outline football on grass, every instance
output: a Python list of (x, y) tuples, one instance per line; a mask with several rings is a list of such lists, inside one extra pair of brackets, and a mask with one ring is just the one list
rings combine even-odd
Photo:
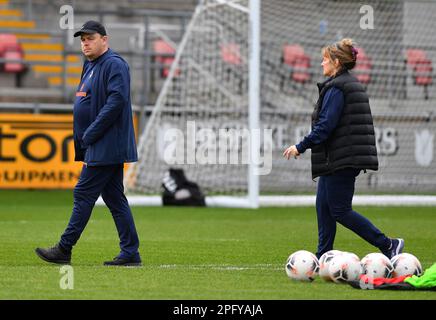
[(329, 274), (329, 267), (330, 263), (335, 256), (342, 254), (342, 251), (336, 250), (331, 250), (326, 252), (320, 257), (319, 262), (319, 274), (320, 278), (326, 281), (332, 281), (332, 280)]
[(288, 277), (294, 280), (305, 281), (313, 281), (318, 273), (319, 271), (319, 264), (318, 260), (314, 254), (308, 251), (304, 250), (300, 250), (293, 253), (288, 257), (285, 268)]
[(365, 256), (361, 261), (362, 269), (362, 273), (366, 275), (371, 278), (390, 278), (392, 274), (393, 270), (393, 266), (389, 258), (387, 258), (384, 254), (378, 253), (370, 253)]
[(413, 275), (420, 276), (422, 273), (422, 267), (420, 262), (417, 257), (409, 253), (402, 253), (393, 257), (391, 260), (393, 267), (392, 277), (396, 277), (408, 275)]
[(356, 255), (348, 253), (342, 253), (344, 254), (337, 255), (332, 259), (329, 265), (328, 272), (331, 279), (333, 281), (336, 283), (345, 283), (351, 281), (357, 281), (362, 273), (362, 269), (360, 261)]

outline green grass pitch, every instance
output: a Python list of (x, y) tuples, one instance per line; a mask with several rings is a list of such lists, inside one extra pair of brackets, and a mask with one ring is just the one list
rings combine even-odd
[[(214, 208), (132, 207), (141, 243), (140, 248), (144, 267), (136, 268), (103, 267), (102, 263), (118, 254), (118, 237), (111, 215), (106, 207), (96, 207), (89, 223), (73, 252), (74, 290), (64, 290), (60, 288), (60, 266), (48, 264), (37, 258), (33, 250), (39, 246), (46, 247), (56, 243), (67, 224), (72, 206), (72, 191), (3, 191), (0, 196), (0, 299), (159, 299), (163, 300), (182, 299), (205, 300), (216, 299), (243, 300), (340, 299), (366, 300), (415, 299), (436, 300), (436, 292), (369, 290), (358, 290), (349, 286), (325, 282), (318, 278), (313, 283), (299, 283), (287, 278), (283, 265), (290, 253), (300, 249), (315, 251), (317, 238), (316, 215), (313, 207), (291, 208), (262, 208), (258, 210)], [(425, 270), (436, 261), (436, 209), (431, 207), (356, 207), (355, 209), (367, 217), (387, 235), (405, 238), (405, 251), (418, 256)], [(339, 225), (335, 245), (336, 249), (354, 252), (360, 257), (377, 250), (348, 230)]]

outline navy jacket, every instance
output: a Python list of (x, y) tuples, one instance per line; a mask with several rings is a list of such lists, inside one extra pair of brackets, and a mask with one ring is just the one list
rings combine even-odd
[(327, 140), (337, 125), (342, 114), (344, 103), (344, 99), (342, 91), (335, 87), (331, 87), (326, 92), (322, 102), (322, 106), (318, 120), (312, 129), (309, 135), (306, 136), (296, 147), (299, 153), (304, 153), (308, 149)]
[[(91, 98), (90, 115), (91, 123), (84, 133), (81, 140), (74, 129), (75, 161), (83, 161), (89, 166), (98, 166), (124, 163), (137, 161), (137, 151), (133, 123), (133, 119), (130, 95), (130, 80), (129, 67), (126, 61), (121, 57), (110, 49), (106, 53), (99, 57), (93, 70), (91, 89)], [(89, 62), (85, 61), (84, 69)]]

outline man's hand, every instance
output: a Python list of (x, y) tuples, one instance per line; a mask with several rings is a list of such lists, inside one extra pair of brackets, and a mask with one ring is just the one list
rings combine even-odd
[(288, 161), (291, 156), (292, 156), (296, 159), (300, 154), (297, 149), (295, 145), (293, 145), (289, 147), (284, 151), (283, 155)]

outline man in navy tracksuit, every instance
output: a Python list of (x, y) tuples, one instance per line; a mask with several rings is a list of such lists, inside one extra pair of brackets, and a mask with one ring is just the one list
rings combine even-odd
[(104, 265), (138, 266), (142, 264), (138, 249), (139, 241), (132, 214), (124, 194), (123, 179), (123, 166), (125, 162), (137, 162), (137, 153), (134, 133), (130, 95), (130, 81), (129, 68), (127, 62), (108, 47), (107, 36), (104, 26), (95, 21), (87, 21), (74, 36), (80, 36), (82, 52), (88, 60), (84, 63), (81, 80), (76, 96), (74, 107), (74, 134), (75, 160), (84, 162), (79, 180), (74, 189), (74, 206), (69, 223), (58, 244), (49, 249), (37, 248), (36, 252), (39, 257), (48, 262), (63, 264), (71, 262), (71, 250), (80, 237), (89, 219), (96, 201), (100, 195), (110, 210), (114, 219), (120, 240), (120, 253), (114, 260), (105, 262)]

